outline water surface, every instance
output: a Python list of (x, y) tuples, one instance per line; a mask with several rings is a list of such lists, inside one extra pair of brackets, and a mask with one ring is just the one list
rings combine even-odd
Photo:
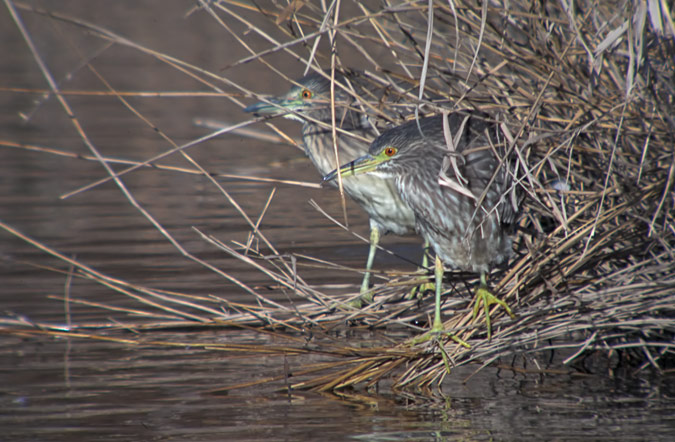
[[(287, 391), (283, 381), (223, 393), (225, 387), (285, 373), (285, 363), (292, 372), (323, 357), (291, 357), (236, 354), (187, 346), (128, 345), (94, 340), (3, 334), (0, 343), (0, 428), (3, 440), (251, 440), (618, 440), (671, 440), (675, 429), (672, 378), (624, 373), (612, 377), (565, 374), (544, 377), (490, 367), (471, 377), (477, 366), (464, 367), (450, 375), (441, 388), (446, 398), (392, 393), (385, 382), (374, 391), (348, 391), (338, 395)], [(181, 256), (173, 245), (133, 206), (116, 185), (110, 182), (63, 200), (61, 196), (107, 175), (98, 162), (0, 145), (0, 219), (22, 233), (105, 274), (137, 284), (199, 295), (215, 294), (234, 302), (254, 303), (249, 294), (205, 268)], [(259, 91), (278, 92), (279, 82), (259, 64), (252, 63), (222, 72), (221, 68), (248, 54), (204, 12), (184, 18), (189, 2), (165, 1), (143, 4), (123, 1), (96, 5), (82, 1), (34, 2), (109, 28), (144, 45), (188, 61)], [(156, 133), (158, 128), (180, 146), (209, 132), (192, 124), (195, 117), (235, 122), (246, 120), (239, 107), (224, 97), (130, 97), (128, 101), (154, 125), (150, 128), (113, 97), (71, 95), (66, 97), (88, 137), (102, 155), (142, 161), (173, 147)], [(137, 200), (185, 249), (254, 287), (265, 288), (272, 282), (253, 268), (227, 256), (201, 239), (194, 228), (227, 241), (245, 242), (251, 229), (228, 201), (205, 177), (150, 169), (123, 176), (124, 185)], [(106, 90), (93, 72), (82, 66), (84, 58), (97, 54), (91, 65), (118, 91), (213, 91), (152, 57), (118, 45), (105, 49), (106, 43), (80, 29), (20, 10), (28, 31), (62, 90)], [(92, 281), (68, 277), (69, 265), (4, 230), (0, 234), (0, 304), (4, 317), (66, 324), (65, 304), (48, 296), (66, 296), (132, 306), (134, 302)], [(281, 253), (302, 253), (356, 268), (363, 266), (367, 245), (335, 226), (307, 203), (312, 198), (335, 217), (340, 215), (340, 202), (334, 191), (279, 185), (260, 228)], [(226, 134), (187, 150), (211, 172), (318, 182), (319, 177), (300, 150)], [(55, 98), (36, 93), (0, 91), (2, 139), (6, 142), (47, 147), (79, 155), (91, 154)], [(0, 86), (46, 90), (47, 84), (8, 12), (0, 14), (3, 53)], [(126, 334), (135, 340), (151, 341), (279, 344), (275, 338), (253, 332), (226, 328), (209, 330), (169, 330)], [(219, 182), (254, 220), (261, 214), (274, 185), (221, 178)], [(361, 279), (358, 273), (303, 267), (301, 277), (330, 293), (356, 289)], [(77, 323), (132, 320), (123, 314), (71, 304), (70, 319)], [(419, 259), (418, 239), (389, 237), (383, 242), (394, 251), (413, 262)], [(357, 233), (367, 234), (366, 217), (349, 202), (349, 222)], [(412, 263), (380, 253), (375, 266), (411, 270)], [(381, 335), (322, 338), (355, 345)], [(278, 302), (287, 302), (286, 295), (271, 289), (265, 293)], [(188, 167), (180, 155), (173, 155), (165, 163)], [(297, 137), (299, 128), (281, 121), (281, 126)], [(289, 73), (298, 74), (302, 66), (289, 65)], [(126, 332), (110, 332), (119, 339)]]

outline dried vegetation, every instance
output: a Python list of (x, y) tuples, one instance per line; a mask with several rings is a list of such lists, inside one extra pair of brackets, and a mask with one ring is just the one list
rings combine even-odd
[[(522, 168), (519, 184), (525, 197), (516, 248), (517, 258), (490, 277), (493, 288), (513, 307), (518, 319), (512, 320), (497, 308), (493, 312), (493, 336), (488, 342), (482, 317), (473, 321), (470, 304), (476, 275), (449, 273), (444, 315), (447, 327), (471, 344), (470, 350), (442, 339), (414, 345), (405, 340), (374, 348), (316, 348), (340, 358), (316, 369), (325, 371), (295, 387), (330, 389), (373, 383), (392, 375), (394, 388), (425, 385), (442, 380), (452, 366), (477, 361), (488, 364), (514, 355), (553, 349), (566, 349), (569, 362), (595, 352), (622, 356), (636, 367), (672, 367), (675, 327), (675, 189), (675, 30), (667, 2), (617, 1), (501, 2), (428, 1), (385, 2), (324, 2), (302, 2), (201, 2), (190, 14), (210, 14), (222, 23), (223, 32), (233, 32), (247, 48), (246, 40), (232, 28), (248, 27), (248, 39), (263, 39), (267, 48), (235, 63), (274, 70), (284, 78), (284, 68), (267, 62), (268, 55), (281, 54), (314, 70), (321, 68), (350, 70), (349, 60), (362, 59), (363, 77), (377, 92), (371, 97), (355, 97), (364, 110), (380, 115), (391, 125), (400, 117), (457, 109), (481, 109), (501, 122)], [(434, 303), (407, 299), (406, 295), (424, 274), (384, 274), (388, 282), (377, 284), (375, 303), (358, 312), (344, 304), (358, 293), (335, 299), (304, 283), (295, 262), (315, 262), (310, 256), (284, 256), (242, 211), (263, 246), (257, 249), (201, 235), (215, 247), (263, 272), (294, 299), (293, 305), (277, 304), (243, 283), (239, 286), (253, 297), (250, 305), (235, 304), (213, 296), (197, 297), (148, 289), (112, 279), (82, 263), (44, 248), (76, 269), (76, 276), (95, 280), (139, 302), (139, 309), (117, 308), (113, 303), (98, 306), (139, 317), (139, 330), (172, 326), (247, 326), (300, 334), (350, 325), (372, 328), (413, 325), (427, 320)], [(128, 46), (230, 90), (252, 96), (256, 94), (227, 79), (227, 70), (212, 74), (72, 17), (52, 17), (80, 26), (115, 44)], [(283, 348), (247, 347), (236, 351), (291, 353), (308, 351), (304, 342)], [(237, 278), (187, 253), (177, 244), (178, 251), (234, 282)], [(4, 326), (25, 332), (36, 324), (7, 319)], [(21, 14), (47, 13), (26, 8)], [(101, 323), (101, 329), (117, 326)]]

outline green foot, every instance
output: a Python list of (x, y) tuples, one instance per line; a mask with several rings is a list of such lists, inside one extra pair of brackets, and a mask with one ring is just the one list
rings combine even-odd
[(457, 344), (469, 349), (472, 347), (463, 340), (453, 334), (443, 330), (442, 323), (437, 323), (435, 320), (435, 323), (431, 330), (418, 337), (414, 338), (410, 341), (411, 345), (414, 346), (429, 341), (433, 341), (433, 346), (437, 348), (443, 360), (448, 374), (450, 374), (453, 363), (451, 358), (448, 354), (441, 339), (442, 337), (446, 336), (453, 340)]
[(357, 298), (347, 303), (351, 307), (358, 309), (362, 308), (365, 305), (371, 304), (374, 299), (374, 295), (372, 291), (368, 291), (363, 293)]
[(436, 317), (433, 325), (431, 329), (427, 332), (415, 338), (411, 341), (413, 345), (423, 343), (432, 340), (438, 340), (442, 336), (446, 336), (448, 337), (458, 344), (466, 348), (470, 349), (472, 347), (470, 345), (460, 338), (451, 333), (444, 330), (443, 324), (439, 317)]
[(406, 299), (410, 300), (416, 297), (419, 299), (422, 298), (423, 294), (429, 291), (435, 291), (435, 283), (430, 281), (428, 278), (420, 278), (415, 282), (419, 282), (419, 284), (415, 285), (406, 296)]
[(488, 340), (491, 340), (491, 323), (489, 310), (491, 305), (497, 304), (504, 308), (508, 314), (514, 320), (515, 316), (506, 302), (498, 298), (491, 293), (485, 284), (484, 277), (481, 277), (481, 284), (476, 293), (473, 311), (473, 319), (475, 320), (482, 305), (485, 313)]
[(412, 345), (416, 345), (433, 340), (438, 341), (441, 337), (446, 336), (448, 337), (458, 344), (468, 349), (472, 348), (468, 343), (463, 340), (455, 335), (442, 329), (438, 330), (434, 326), (431, 330), (421, 335), (414, 338), (410, 341)]
[(467, 348), (471, 348), (466, 342), (453, 334), (445, 331), (441, 317), (441, 311), (440, 306), (441, 302), (442, 286), (444, 271), (443, 263), (438, 256), (436, 256), (435, 263), (435, 299), (434, 318), (433, 325), (430, 331), (412, 340), (413, 345), (432, 340), (439, 341), (439, 337), (445, 335), (449, 337), (458, 344)]

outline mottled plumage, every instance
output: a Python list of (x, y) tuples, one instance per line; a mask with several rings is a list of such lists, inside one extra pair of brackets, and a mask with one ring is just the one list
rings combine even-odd
[[(339, 164), (336, 160), (333, 145), (333, 133), (331, 125), (330, 81), (319, 74), (314, 73), (301, 78), (285, 95), (268, 100), (276, 105), (259, 103), (244, 109), (248, 112), (263, 113), (267, 114), (290, 111), (283, 116), (302, 122), (302, 134), (306, 153), (321, 175), (325, 175), (342, 163), (351, 161), (367, 153), (370, 143), (378, 134), (372, 126), (370, 118), (358, 106), (355, 99), (342, 89), (339, 84), (349, 87), (345, 77), (336, 73), (336, 83), (334, 87), (335, 115)], [(415, 232), (415, 218), (413, 212), (400, 197), (393, 179), (366, 175), (348, 177), (343, 180), (343, 187), (346, 194), (363, 208), (370, 217), (371, 238), (371, 247), (361, 290), (362, 294), (367, 292), (369, 284), (369, 272), (380, 235), (390, 232), (401, 235)], [(365, 97), (369, 97), (364, 84), (355, 78), (350, 78), (349, 85)]]
[[(483, 117), (472, 115), (465, 123), (457, 143), (455, 155), (460, 174), (467, 182), (465, 186), (474, 197), (468, 196), (453, 189), (439, 184), (439, 175), (448, 152), (441, 116), (412, 121), (384, 133), (374, 141), (369, 150), (369, 154), (375, 157), (388, 147), (394, 147), (399, 150), (390, 160), (382, 163), (376, 169), (378, 175), (394, 178), (402, 199), (414, 210), (418, 231), (427, 239), (437, 255), (452, 268), (479, 273), (487, 272), (489, 268), (507, 260), (512, 254), (509, 225), (514, 222), (515, 211), (508, 194), (512, 181), (507, 169), (508, 163), (501, 167), (493, 183), (488, 187), (493, 174), (497, 169), (500, 161), (493, 150), (504, 154), (503, 143), (500, 139), (497, 126), (489, 123)], [(454, 113), (449, 116), (449, 125), (454, 139), (467, 113)], [(445, 172), (449, 177), (459, 183), (451, 166)], [(487, 191), (480, 206), (476, 205), (487, 187)]]
[[(433, 331), (438, 332), (443, 329), (440, 317), (440, 302), (444, 263), (456, 269), (480, 273), (481, 277), (474, 314), (482, 302), (485, 308), (489, 335), (490, 327), (488, 308), (491, 303), (499, 303), (511, 314), (507, 305), (489, 292), (486, 285), (485, 276), (493, 266), (503, 263), (513, 254), (509, 236), (510, 226), (515, 220), (517, 209), (516, 198), (511, 198), (513, 182), (508, 160), (501, 162), (506, 150), (499, 127), (477, 112), (454, 112), (447, 117), (448, 133), (444, 129), (445, 115), (414, 120), (385, 132), (372, 143), (368, 154), (341, 167), (340, 172), (345, 176), (364, 174), (394, 179), (398, 190), (405, 203), (413, 210), (417, 229), (436, 252), (436, 305)], [(333, 180), (338, 172), (333, 171), (324, 180)]]

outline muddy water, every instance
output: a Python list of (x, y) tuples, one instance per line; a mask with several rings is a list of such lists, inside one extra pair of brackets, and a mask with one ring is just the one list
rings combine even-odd
[[(283, 382), (224, 393), (222, 387), (284, 373), (285, 363), (293, 370), (310, 360), (245, 356), (190, 348), (143, 347), (94, 341), (3, 335), (0, 345), (0, 440), (509, 440), (619, 440), (669, 440), (674, 431), (673, 387), (663, 378), (538, 377), (486, 369), (462, 383), (477, 367), (467, 367), (444, 383), (445, 401), (393, 395), (384, 387), (378, 392), (350, 392), (341, 397), (283, 390)], [(254, 302), (247, 294), (219, 276), (182, 257), (173, 245), (134, 207), (115, 184), (109, 182), (64, 200), (61, 196), (107, 175), (98, 162), (0, 145), (0, 219), (18, 231), (103, 273), (142, 285), (203, 295), (216, 294), (237, 302)], [(191, 2), (94, 2), (60, 1), (57, 10), (108, 28), (145, 46), (198, 65), (252, 89), (271, 93), (283, 87), (262, 65), (256, 62), (221, 70), (248, 53), (204, 12), (182, 18)], [(124, 185), (138, 201), (185, 249), (257, 288), (271, 283), (264, 275), (214, 249), (196, 234), (195, 227), (224, 241), (246, 241), (250, 228), (227, 200), (205, 177), (152, 169), (123, 176)], [(91, 69), (81, 66), (83, 57), (93, 57), (91, 66), (119, 91), (209, 91), (213, 90), (152, 57), (118, 45), (106, 49), (106, 42), (70, 25), (24, 11), (18, 11), (39, 52), (62, 90), (106, 90)], [(47, 297), (64, 295), (132, 306), (132, 302), (91, 281), (67, 278), (68, 265), (5, 230), (0, 231), (0, 307), (5, 318), (66, 323), (63, 303)], [(353, 267), (362, 266), (367, 246), (334, 225), (307, 203), (312, 198), (333, 215), (340, 215), (340, 202), (331, 191), (279, 184), (260, 228), (281, 253), (302, 253)], [(68, 95), (68, 101), (84, 131), (103, 156), (143, 161), (172, 147), (113, 97)], [(187, 152), (211, 172), (318, 182), (318, 176), (300, 150), (226, 134), (190, 148)], [(0, 95), (2, 141), (46, 147), (79, 155), (91, 154), (54, 96), (3, 90)], [(210, 133), (192, 123), (194, 118), (210, 118), (232, 123), (248, 118), (225, 97), (135, 97), (127, 98), (152, 124), (179, 145)], [(0, 82), (1, 87), (45, 89), (46, 83), (9, 13), (0, 13), (2, 55)], [(262, 343), (271, 338), (240, 330), (151, 332), (141, 339), (160, 341)], [(250, 181), (218, 179), (251, 218), (258, 219), (274, 186)], [(359, 274), (306, 268), (300, 273), (309, 283), (331, 290), (355, 289), (360, 281)], [(71, 317), (74, 322), (125, 320), (125, 316), (99, 309), (72, 305)], [(391, 237), (384, 241), (394, 252), (413, 262), (419, 258), (417, 239)], [(359, 234), (367, 233), (365, 216), (349, 204), (349, 222)], [(410, 262), (381, 254), (375, 266), (410, 269)], [(267, 59), (295, 76), (302, 68), (275, 54)], [(172, 155), (164, 163), (188, 167), (180, 155)], [(297, 137), (298, 128), (283, 122), (279, 125)], [(283, 302), (286, 298), (272, 291), (269, 296)], [(261, 50), (262, 43), (252, 38), (249, 42)], [(51, 2), (34, 2), (42, 6), (57, 7)], [(351, 337), (359, 342), (372, 336)], [(227, 92), (237, 92), (216, 81)]]

